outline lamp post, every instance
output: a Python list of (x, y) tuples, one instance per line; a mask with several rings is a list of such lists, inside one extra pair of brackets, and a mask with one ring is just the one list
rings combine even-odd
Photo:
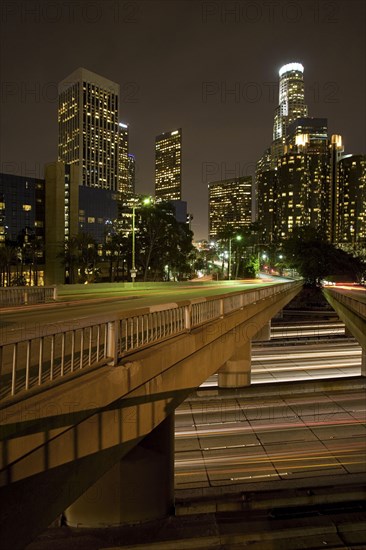
[[(265, 261), (266, 263), (266, 261), (268, 258), (267, 254), (265, 253), (263, 253), (261, 257), (264, 263)], [(263, 269), (264, 271), (268, 271), (268, 266), (263, 265)]]
[[(232, 238), (229, 238), (229, 250), (228, 269), (228, 279), (231, 280), (231, 274), (232, 276), (231, 269), (231, 264), (232, 252), (231, 243), (234, 238), (234, 237), (230, 237)], [(242, 236), (241, 235), (237, 235), (235, 238), (237, 241), (241, 241), (242, 240)]]
[[(135, 262), (136, 251), (135, 242), (135, 227), (136, 209), (140, 207), (141, 205), (136, 205), (132, 206), (132, 266), (130, 271), (132, 282), (134, 284), (137, 273)], [(147, 205), (151, 203), (151, 199), (149, 198), (145, 198), (142, 202), (142, 206), (143, 205)]]

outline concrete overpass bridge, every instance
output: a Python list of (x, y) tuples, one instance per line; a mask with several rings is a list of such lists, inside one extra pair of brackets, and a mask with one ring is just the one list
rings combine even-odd
[(366, 289), (361, 287), (353, 287), (345, 285), (346, 286), (326, 287), (322, 290), (326, 299), (337, 313), (339, 317), (344, 323), (348, 331), (358, 342), (362, 349), (361, 375), (366, 377)]
[(269, 320), (303, 288), (300, 282), (287, 282), (234, 293), (142, 308), (116, 315), (77, 320), (46, 327), (34, 327), (34, 333), (8, 335), (1, 347), (1, 364), (2, 397), (0, 404), (2, 438), (1, 444), (0, 496), (2, 504), (0, 518), (1, 540), (6, 548), (21, 549), (63, 512), (69, 525), (84, 527), (108, 526), (152, 520), (174, 512), (174, 410), (186, 397), (213, 373), (218, 372), (220, 387), (238, 387), (250, 384), (251, 340), (269, 337)]

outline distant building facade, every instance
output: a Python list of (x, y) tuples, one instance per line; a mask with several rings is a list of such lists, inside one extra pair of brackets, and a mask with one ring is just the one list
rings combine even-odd
[(249, 175), (248, 177), (241, 177), (213, 182), (209, 184), (209, 238), (214, 240), (218, 238), (223, 231), (231, 230), (235, 231), (246, 228), (251, 224), (252, 214), (252, 179)]
[(337, 226), (337, 233), (335, 237), (336, 242), (341, 245), (346, 243), (353, 246), (359, 243), (366, 247), (366, 155), (347, 155), (339, 160), (338, 169), (337, 206), (339, 210), (339, 220)]
[(65, 283), (65, 277), (68, 275), (61, 257), (65, 243), (78, 234), (79, 184), (79, 173), (78, 166), (74, 164), (68, 165), (61, 161), (56, 161), (45, 166), (45, 225), (46, 229), (45, 234), (45, 284), (61, 284)]
[(0, 245), (6, 241), (15, 244), (26, 228), (29, 228), (39, 240), (44, 240), (45, 200), (45, 183), (44, 179), (3, 173), (0, 173)]
[(77, 165), (66, 165), (61, 160), (45, 165), (45, 178), (33, 178), (4, 173), (0, 173), (0, 246), (10, 245), (17, 248), (28, 244), (33, 240), (38, 241), (37, 254), (37, 263), (41, 266), (37, 284), (63, 284), (65, 280), (65, 268), (61, 260), (62, 248), (65, 242), (82, 232), (90, 235), (100, 247), (105, 241), (106, 234), (110, 231), (111, 224), (118, 216), (120, 194), (104, 189), (89, 188), (79, 185)]
[(99, 244), (104, 243), (106, 236), (110, 231), (114, 221), (118, 216), (118, 206), (120, 198), (120, 194), (112, 191), (101, 189), (95, 189), (79, 187), (79, 200), (78, 221), (79, 231), (89, 234)]
[(178, 129), (173, 131), (164, 133), (156, 137), (155, 144), (155, 198), (159, 201), (170, 201), (181, 200), (182, 174), (182, 129)]

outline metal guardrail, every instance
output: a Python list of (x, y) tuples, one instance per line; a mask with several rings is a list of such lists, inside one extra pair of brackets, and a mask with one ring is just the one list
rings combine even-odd
[(132, 312), (119, 313), (118, 316), (106, 315), (102, 319), (100, 315), (90, 318), (58, 323), (51, 325), (28, 328), (21, 334), (8, 334), (6, 341), (0, 345), (0, 399), (6, 399), (17, 395), (22, 392), (44, 385), (77, 372), (106, 364), (116, 365), (121, 358), (131, 353), (179, 335), (264, 299), (283, 293), (302, 284), (292, 282), (273, 285), (264, 288), (235, 293), (137, 309)]
[(4, 288), (0, 287), (0, 307), (10, 307), (24, 305), (31, 305), (50, 302), (56, 300), (56, 286), (32, 287), (25, 287), (6, 287)]

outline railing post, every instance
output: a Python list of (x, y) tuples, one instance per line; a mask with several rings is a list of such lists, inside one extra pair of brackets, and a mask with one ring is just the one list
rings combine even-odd
[(185, 305), (185, 330), (188, 332), (190, 332), (191, 328), (191, 305), (187, 305), (186, 307)]
[(222, 298), (221, 297), (219, 306), (220, 310), (220, 318), (223, 318), (224, 316), (224, 299)]
[(107, 331), (107, 357), (111, 358), (111, 360), (108, 364), (111, 366), (116, 366), (118, 362), (118, 320), (113, 320), (115, 321), (108, 322)]

